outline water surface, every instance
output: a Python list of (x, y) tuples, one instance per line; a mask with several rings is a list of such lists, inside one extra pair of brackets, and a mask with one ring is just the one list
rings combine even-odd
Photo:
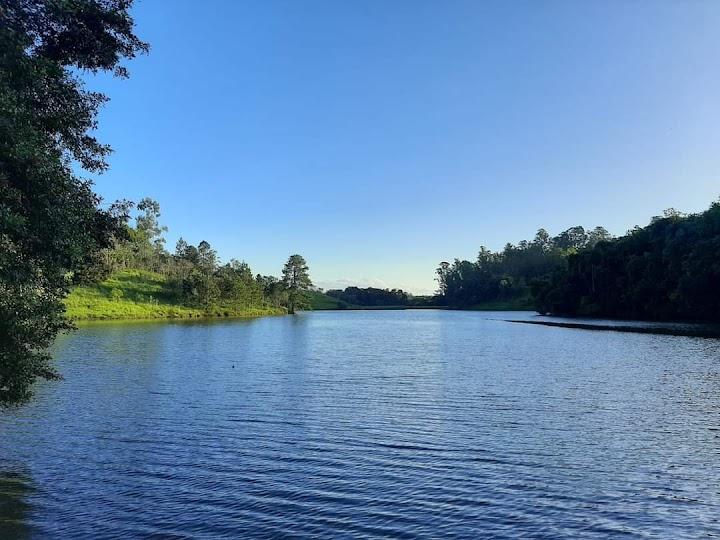
[(0, 538), (147, 537), (191, 538), (294, 537), (479, 538), (635, 537), (702, 538), (720, 534), (720, 340), (550, 328), (488, 320), (498, 314), (423, 310), (415, 311), (321, 312), (244, 321), (89, 325), (57, 342), (54, 354), (65, 381), (41, 384), (31, 405), (0, 415)]

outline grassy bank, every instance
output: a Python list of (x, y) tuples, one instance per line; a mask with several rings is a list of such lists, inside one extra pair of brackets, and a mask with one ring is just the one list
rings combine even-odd
[(182, 318), (217, 317), (248, 317), (282, 314), (286, 311), (280, 308), (248, 308), (240, 306), (215, 306), (208, 310), (190, 307), (179, 303), (167, 286), (166, 278), (162, 275), (140, 270), (127, 270), (114, 273), (109, 279), (97, 284), (75, 288), (65, 301), (67, 315), (74, 320), (123, 319)]

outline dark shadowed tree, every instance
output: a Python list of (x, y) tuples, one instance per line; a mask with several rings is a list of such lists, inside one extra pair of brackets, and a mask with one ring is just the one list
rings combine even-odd
[(613, 236), (602, 226), (598, 226), (588, 233), (587, 247), (591, 248), (595, 247), (599, 242), (606, 242), (612, 240)]
[(606, 231), (595, 229), (591, 235), (602, 237), (591, 247), (569, 255), (566, 265), (558, 268), (544, 284), (538, 284), (535, 291), (536, 306), (540, 312), (562, 315), (600, 316), (637, 319), (674, 320), (678, 319), (720, 321), (720, 209), (720, 202), (716, 202), (706, 211), (700, 214), (684, 215), (673, 209), (666, 210), (662, 217), (654, 217), (647, 227), (636, 227), (620, 238), (607, 238)]
[(302, 256), (296, 254), (290, 256), (282, 271), (282, 282), (287, 295), (287, 305), (289, 313), (294, 314), (296, 310), (307, 309), (310, 305), (308, 292), (312, 284), (309, 274), (309, 269), (306, 262)]
[(113, 235), (119, 232), (126, 217), (121, 206), (109, 211), (102, 210), (89, 182), (76, 177), (71, 167), (73, 161), (89, 172), (103, 172), (107, 167), (105, 159), (111, 149), (94, 138), (98, 109), (107, 99), (104, 95), (86, 90), (80, 75), (84, 72), (110, 71), (121, 77), (128, 76), (120, 61), (147, 50), (147, 46), (133, 34), (133, 21), (129, 13), (132, 0), (0, 0), (0, 404), (18, 403), (29, 397), (32, 382), (38, 377), (51, 378), (58, 376), (50, 365), (46, 350), (59, 331), (68, 328), (62, 302), (74, 277), (101, 249), (111, 247)]
[(588, 236), (583, 226), (576, 226), (568, 229), (553, 239), (554, 245), (563, 250), (579, 250), (585, 247), (588, 241)]

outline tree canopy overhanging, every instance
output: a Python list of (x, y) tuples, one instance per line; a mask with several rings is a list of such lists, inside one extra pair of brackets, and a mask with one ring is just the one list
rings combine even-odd
[(50, 365), (46, 349), (61, 330), (69, 327), (63, 313), (62, 300), (71, 284), (120, 230), (124, 209), (122, 205), (103, 210), (90, 182), (73, 173), (73, 164), (90, 172), (104, 172), (110, 148), (94, 138), (98, 109), (108, 99), (102, 94), (86, 90), (81, 73), (108, 71), (120, 77), (128, 77), (122, 61), (148, 51), (148, 45), (134, 35), (129, 0), (0, 0), (0, 202), (0, 404), (18, 403), (28, 398), (32, 382), (38, 377), (53, 378), (58, 376)]

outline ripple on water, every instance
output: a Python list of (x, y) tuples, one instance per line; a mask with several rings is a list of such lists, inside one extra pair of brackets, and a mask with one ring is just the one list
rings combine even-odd
[(464, 538), (493, 537), (602, 538), (618, 536), (637, 537), (696, 538), (720, 535), (720, 402), (720, 341), (682, 337), (595, 332), (503, 323), (480, 313), (433, 311), (308, 313), (293, 317), (181, 324), (89, 326), (59, 341), (54, 354), (66, 381), (41, 385), (34, 403), (0, 417), (0, 538), (146, 536), (169, 538), (305, 537)]

